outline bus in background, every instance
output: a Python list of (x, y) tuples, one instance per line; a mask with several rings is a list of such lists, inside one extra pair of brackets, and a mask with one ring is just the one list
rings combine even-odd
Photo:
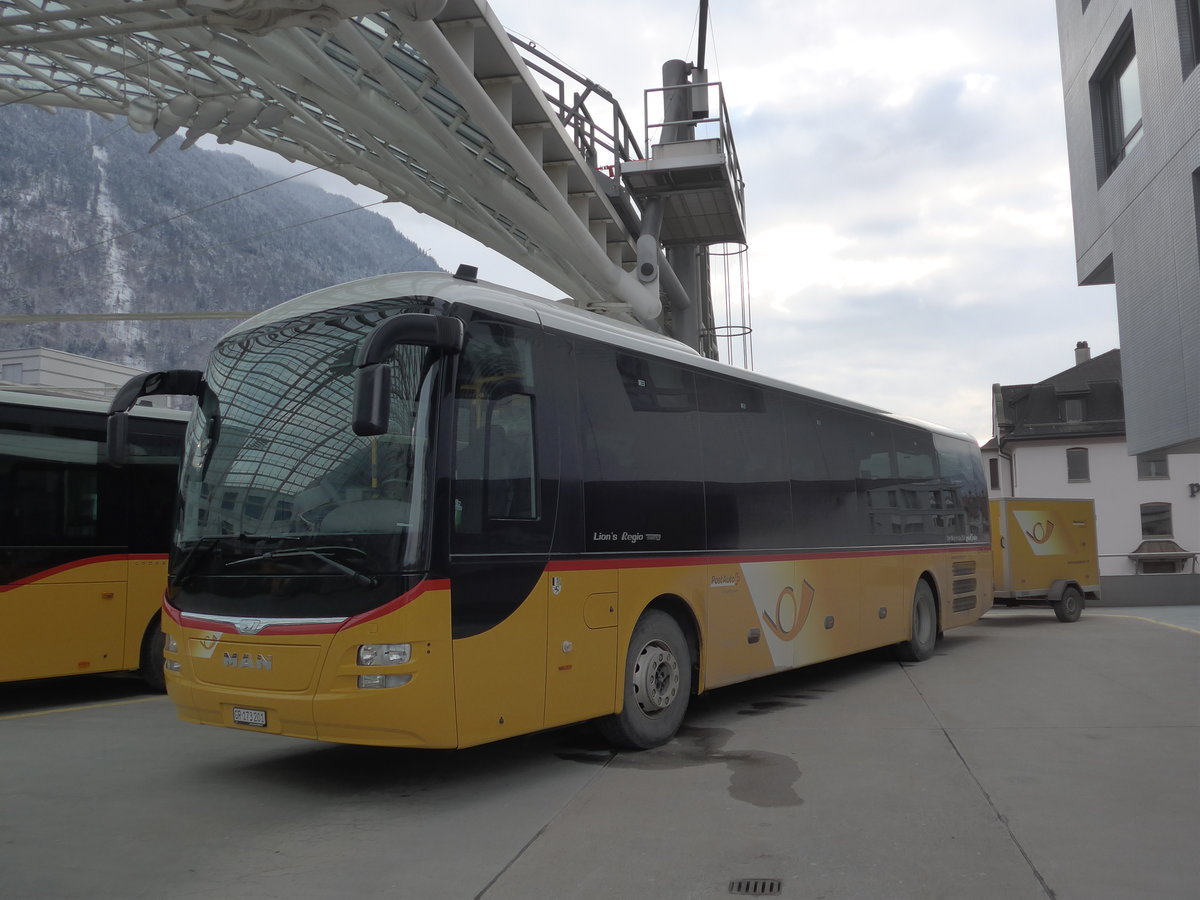
[(183, 720), (220, 726), (357, 744), (455, 748), (592, 719), (617, 746), (647, 748), (667, 742), (679, 726), (691, 695), (723, 685), (892, 644), (906, 661), (927, 658), (943, 630), (974, 622), (991, 604), (987, 493), (978, 448), (970, 438), (723, 365), (647, 331), (466, 277), (407, 272), (367, 279), (305, 295), (238, 325), (216, 345), (205, 373), (157, 373), (196, 385), (197, 404), (185, 443), (180, 506), (165, 612), (167, 690)]
[(138, 670), (151, 686), (163, 688), (160, 618), (178, 468), (187, 413), (138, 406), (130, 416), (127, 466), (111, 466), (105, 453), (108, 404), (17, 390), (0, 390), (0, 682), (90, 673)]

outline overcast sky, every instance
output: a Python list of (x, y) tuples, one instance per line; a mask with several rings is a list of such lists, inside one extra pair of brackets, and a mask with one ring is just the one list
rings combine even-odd
[[(982, 441), (991, 436), (990, 385), (1036, 382), (1073, 365), (1075, 342), (1087, 339), (1096, 355), (1117, 346), (1116, 305), (1112, 287), (1077, 287), (1054, 1), (1046, 0), (712, 0), (707, 59), (710, 79), (722, 81), (746, 187), (754, 362), (758, 372), (969, 432)], [(614, 93), (635, 129), (642, 129), (643, 89), (660, 86), (662, 62), (672, 58), (695, 60), (698, 0), (614, 0), (589, 7), (552, 0), (491, 0), (499, 21)], [(557, 292), (425, 216), (393, 210), (399, 228), (451, 271), (461, 262), (479, 264), (482, 278), (554, 297)]]

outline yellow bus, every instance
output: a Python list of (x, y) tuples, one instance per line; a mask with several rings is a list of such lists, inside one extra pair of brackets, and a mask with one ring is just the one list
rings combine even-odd
[(455, 749), (594, 718), (615, 745), (646, 749), (672, 738), (693, 695), (716, 687), (891, 644), (905, 660), (928, 658), (941, 631), (975, 621), (991, 604), (987, 495), (977, 446), (970, 438), (723, 365), (641, 329), (462, 276), (408, 273), (372, 278), (308, 294), (238, 325), (216, 345), (204, 374), (192, 373), (199, 401), (185, 441), (180, 510), (165, 609), (167, 690), (181, 717), (191, 722), (356, 744)]
[(138, 407), (130, 417), (127, 466), (111, 466), (105, 453), (108, 404), (16, 390), (0, 392), (0, 682), (92, 673), (139, 670), (150, 685), (163, 688), (160, 612), (164, 592), (178, 467), (186, 418), (183, 412)]

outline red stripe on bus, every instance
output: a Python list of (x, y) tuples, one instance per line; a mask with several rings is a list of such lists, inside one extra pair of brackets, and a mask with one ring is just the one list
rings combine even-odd
[(378, 608), (356, 615), (344, 623), (339, 629), (353, 627), (395, 611), (413, 602), (425, 593), (440, 590), (447, 590), (451, 587), (449, 579), (434, 579), (423, 581), (401, 596)]
[(167, 554), (112, 554), (79, 559), (50, 568), (0, 586), (0, 593), (38, 582), (75, 569), (90, 565), (111, 562), (126, 562), (140, 560), (163, 560), (167, 559)]

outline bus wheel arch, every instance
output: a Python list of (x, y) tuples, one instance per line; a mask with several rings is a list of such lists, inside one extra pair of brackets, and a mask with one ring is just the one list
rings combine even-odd
[(598, 724), (602, 735), (610, 744), (627, 749), (647, 749), (665, 744), (674, 736), (682, 722), (697, 681), (698, 633), (689, 610), (679, 598), (659, 598), (644, 610), (633, 629), (625, 658), (622, 679), (623, 700), (621, 712), (600, 720)]
[(917, 580), (914, 590), (911, 608), (911, 629), (909, 638), (895, 645), (895, 654), (900, 661), (915, 662), (927, 659), (933, 654), (937, 639), (942, 633), (940, 614), (940, 605), (935, 584), (929, 573), (924, 573)]
[(157, 692), (165, 691), (164, 659), (165, 635), (162, 629), (161, 612), (155, 612), (146, 628), (141, 642), (138, 673), (148, 686)]

